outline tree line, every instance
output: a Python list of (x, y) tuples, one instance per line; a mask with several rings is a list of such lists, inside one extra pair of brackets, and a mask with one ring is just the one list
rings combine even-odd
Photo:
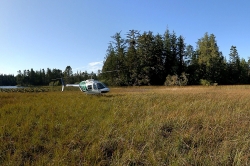
[(15, 86), (16, 84), (16, 79), (14, 75), (12, 75), (0, 74), (0, 86)]
[(98, 79), (109, 85), (127, 86), (128, 85), (187, 85), (209, 84), (213, 83), (220, 84), (250, 84), (250, 60), (247, 61), (239, 56), (236, 46), (232, 45), (230, 49), (229, 59), (227, 59), (219, 49), (215, 35), (206, 33), (196, 43), (196, 48), (185, 43), (185, 39), (182, 35), (177, 36), (175, 32), (170, 32), (168, 28), (163, 35), (159, 34), (154, 35), (152, 31), (145, 32), (141, 33), (136, 30), (129, 30), (125, 38), (121, 36), (121, 32), (115, 34), (109, 44), (104, 61), (104, 65), (98, 74), (94, 73), (81, 72), (73, 73), (72, 69), (69, 65), (64, 70), (47, 68), (47, 70), (41, 69), (35, 72), (32, 68), (29, 70), (19, 70), (17, 76), (11, 75), (0, 75), (0, 85), (21, 85), (25, 86), (32, 85), (59, 85), (59, 81), (52, 81), (52, 79), (64, 77), (66, 83), (76, 83), (90, 78), (91, 74), (93, 79)]
[(23, 86), (38, 86), (57, 85), (61, 85), (61, 84), (60, 80), (55, 78), (59, 78), (63, 77), (65, 83), (69, 83), (71, 84), (79, 82), (83, 80), (89, 79), (91, 74), (93, 79), (97, 79), (97, 77), (95, 73), (87, 73), (87, 71), (84, 72), (78, 71), (75, 73), (73, 73), (71, 66), (67, 66), (64, 71), (63, 71), (59, 69), (53, 69), (47, 68), (47, 70), (41, 69), (37, 71), (34, 71), (32, 67), (30, 70), (26, 70), (26, 69), (22, 71), (20, 70), (16, 72), (19, 73), (15, 76), (13, 75), (0, 75), (0, 86), (12, 86), (16, 85)]
[(161, 85), (166, 84), (172, 79), (182, 80), (189, 85), (206, 84), (214, 83), (219, 84), (245, 84), (250, 83), (250, 68), (249, 70), (250, 60), (247, 61), (239, 56), (236, 46), (232, 45), (230, 49), (229, 60), (227, 60), (220, 50), (214, 34), (205, 33), (204, 36), (197, 41), (196, 49), (191, 45), (187, 45), (183, 36), (177, 36), (175, 32), (171, 32), (167, 29), (163, 35), (159, 34), (154, 35), (151, 31), (141, 33), (136, 30), (131, 30), (127, 33), (125, 38), (121, 37), (121, 33), (117, 33), (113, 36), (108, 48), (107, 51), (102, 70), (101, 78), (111, 85)]

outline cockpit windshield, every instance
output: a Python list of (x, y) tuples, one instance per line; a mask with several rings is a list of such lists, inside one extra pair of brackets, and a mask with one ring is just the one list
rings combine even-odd
[(97, 83), (97, 85), (98, 89), (102, 89), (107, 88), (101, 83)]

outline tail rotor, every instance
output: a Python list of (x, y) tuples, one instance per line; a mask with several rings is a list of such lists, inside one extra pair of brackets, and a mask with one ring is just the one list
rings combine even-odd
[(64, 90), (65, 84), (63, 80), (63, 78), (56, 78), (51, 80), (54, 80), (52, 81), (61, 80), (62, 88), (62, 93)]

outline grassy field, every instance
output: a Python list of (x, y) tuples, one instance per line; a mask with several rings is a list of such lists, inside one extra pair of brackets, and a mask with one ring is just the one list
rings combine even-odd
[(14, 92), (10, 93), (0, 92), (0, 165), (130, 165), (217, 165), (250, 165), (250, 86), (182, 87), (160, 87), (111, 88), (111, 92), (102, 96), (86, 95), (79, 91), (72, 91), (67, 89), (63, 92), (56, 90), (25, 92)]

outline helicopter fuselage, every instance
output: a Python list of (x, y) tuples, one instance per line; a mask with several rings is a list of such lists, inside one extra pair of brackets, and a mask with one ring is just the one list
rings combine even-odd
[(66, 84), (66, 86), (68, 86), (79, 87), (82, 92), (89, 94), (95, 94), (106, 93), (110, 91), (110, 89), (103, 84), (103, 83), (93, 79), (87, 79), (89, 80), (82, 81), (78, 84)]

